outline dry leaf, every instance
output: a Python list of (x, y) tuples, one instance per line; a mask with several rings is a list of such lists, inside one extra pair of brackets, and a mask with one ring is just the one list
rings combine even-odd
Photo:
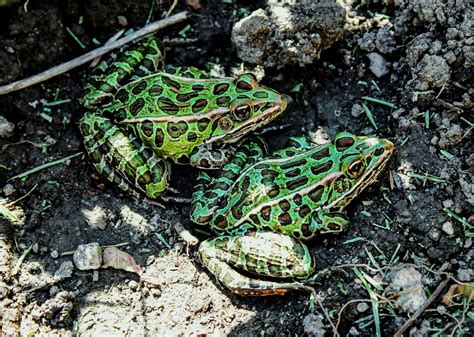
[(186, 0), (186, 4), (195, 10), (199, 10), (202, 6), (201, 5), (200, 0)]
[(141, 267), (137, 264), (134, 258), (129, 254), (123, 251), (122, 251), (115, 247), (109, 247), (103, 250), (103, 263), (102, 267), (104, 268), (111, 267), (116, 269), (120, 269), (136, 273), (139, 275), (141, 275), (143, 271)]
[(448, 306), (450, 306), (454, 304), (453, 298), (460, 294), (468, 298), (472, 298), (474, 295), (474, 283), (469, 283), (465, 284), (455, 284), (450, 287), (446, 294), (445, 293), (442, 299), (442, 303)]

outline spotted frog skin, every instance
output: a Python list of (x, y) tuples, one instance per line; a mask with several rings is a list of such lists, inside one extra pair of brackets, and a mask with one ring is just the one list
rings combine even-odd
[[(288, 147), (269, 156), (265, 156), (265, 145), (259, 140), (248, 140), (239, 150), (230, 163), (226, 165), (216, 178), (211, 178), (208, 174), (201, 172), (192, 202), (192, 220), (198, 224), (208, 226), (219, 235), (201, 243), (199, 253), (202, 263), (232, 292), (244, 295), (279, 295), (291, 290), (304, 288), (299, 281), (309, 278), (315, 271), (314, 260), (303, 242), (325, 233), (341, 232), (348, 227), (348, 221), (341, 211), (363, 190), (377, 178), (393, 151), (393, 145), (389, 140), (373, 137), (361, 137), (345, 132), (337, 135), (333, 143), (318, 146), (312, 145), (304, 138), (292, 138)], [(257, 276), (269, 277), (274, 280), (264, 280)]]
[(244, 74), (236, 78), (211, 78), (204, 72), (192, 67), (175, 68), (168, 72), (163, 71), (164, 49), (155, 38), (151, 38), (131, 49), (123, 52), (119, 59), (111, 63), (103, 62), (95, 69), (85, 88), (84, 105), (89, 110), (80, 121), (80, 129), (84, 139), (85, 147), (97, 170), (122, 189), (136, 195), (144, 195), (150, 199), (156, 199), (164, 193), (167, 187), (170, 174), (170, 162), (187, 164), (206, 169), (217, 169), (226, 164), (243, 136), (272, 121), (286, 108), (285, 98), (277, 92), (259, 84), (252, 74)]

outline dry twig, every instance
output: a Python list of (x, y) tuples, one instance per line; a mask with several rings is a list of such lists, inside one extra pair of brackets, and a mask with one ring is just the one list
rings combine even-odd
[(2, 86), (0, 86), (0, 95), (2, 95), (22, 89), (43, 82), (93, 60), (99, 56), (107, 53), (128, 43), (141, 38), (171, 25), (178, 23), (187, 19), (188, 15), (187, 11), (183, 11), (167, 18), (154, 22), (143, 28), (108, 45), (105, 45), (89, 52), (72, 60), (49, 69), (36, 75)]

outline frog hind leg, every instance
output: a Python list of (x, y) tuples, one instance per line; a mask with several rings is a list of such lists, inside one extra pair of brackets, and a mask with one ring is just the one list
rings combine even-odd
[[(295, 239), (283, 234), (269, 231), (255, 231), (251, 230), (242, 234), (224, 235), (202, 242), (199, 248), (200, 258), (203, 264), (223, 285), (236, 294), (257, 296), (282, 295), (291, 290), (312, 290), (310, 288), (290, 279), (298, 279), (303, 280), (314, 274), (314, 261), (306, 245)], [(265, 280), (248, 276), (249, 275), (272, 277), (274, 280)], [(276, 281), (278, 277), (282, 282)]]
[[(195, 148), (191, 154), (190, 159), (191, 165), (198, 168), (211, 170), (224, 168), (223, 173), (226, 169), (228, 164), (232, 164), (231, 160), (236, 160), (239, 171), (244, 166), (239, 163), (244, 162), (245, 166), (251, 165), (267, 154), (267, 145), (263, 139), (259, 137), (252, 137), (254, 138), (245, 139), (233, 144), (218, 145), (214, 144), (203, 144)], [(235, 171), (233, 171), (232, 176), (235, 176)], [(230, 168), (235, 165), (231, 165)]]
[(113, 183), (125, 191), (138, 196), (137, 190), (141, 192), (150, 199), (156, 199), (167, 189), (170, 172), (170, 163), (157, 157), (152, 150), (142, 143), (131, 133), (125, 133), (107, 118), (99, 114), (91, 113), (86, 113), (79, 122), (80, 130), (83, 135), (85, 147), (97, 170)]
[(113, 93), (120, 87), (126, 83), (163, 70), (164, 54), (164, 48), (160, 42), (154, 37), (150, 37), (118, 55), (112, 54), (108, 60), (101, 61), (94, 69), (85, 86), (84, 91), (83, 104), (89, 108), (111, 103), (113, 97)]
[(309, 240), (314, 238), (321, 234), (339, 233), (347, 229), (349, 222), (345, 214), (341, 212), (324, 210), (317, 211), (314, 211), (306, 215), (300, 225), (296, 226), (292, 233), (290, 233), (293, 237), (305, 240)]
[[(217, 178), (211, 178), (207, 173), (200, 171), (192, 198), (191, 219), (196, 223), (202, 225), (207, 225), (212, 217), (216, 208), (222, 207), (226, 194), (233, 184), (244, 168), (257, 162), (266, 152), (266, 144), (260, 139), (255, 138), (245, 141), (241, 146), (234, 154), (230, 162), (225, 165), (218, 173)], [(200, 159), (197, 156), (191, 156), (191, 161)]]

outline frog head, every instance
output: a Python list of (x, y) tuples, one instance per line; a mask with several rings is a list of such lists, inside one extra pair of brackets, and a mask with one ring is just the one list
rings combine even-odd
[[(214, 87), (215, 101), (215, 106), (220, 106), (222, 113), (218, 114), (213, 122), (213, 130), (208, 142), (222, 142), (231, 143), (237, 141), (245, 135), (265, 125), (274, 119), (285, 110), (287, 103), (285, 97), (281, 94), (274, 90), (259, 84), (253, 74), (247, 73), (234, 79), (230, 82), (225, 82), (218, 84)], [(226, 89), (225, 96), (219, 95), (219, 85)]]
[(371, 136), (356, 136), (347, 132), (342, 132), (337, 135), (331, 147), (331, 155), (338, 174), (334, 175), (335, 179), (331, 181), (327, 205), (325, 208), (338, 209), (344, 208), (348, 204), (368, 186), (375, 180), (384, 167), (394, 150), (394, 145), (389, 140)]

